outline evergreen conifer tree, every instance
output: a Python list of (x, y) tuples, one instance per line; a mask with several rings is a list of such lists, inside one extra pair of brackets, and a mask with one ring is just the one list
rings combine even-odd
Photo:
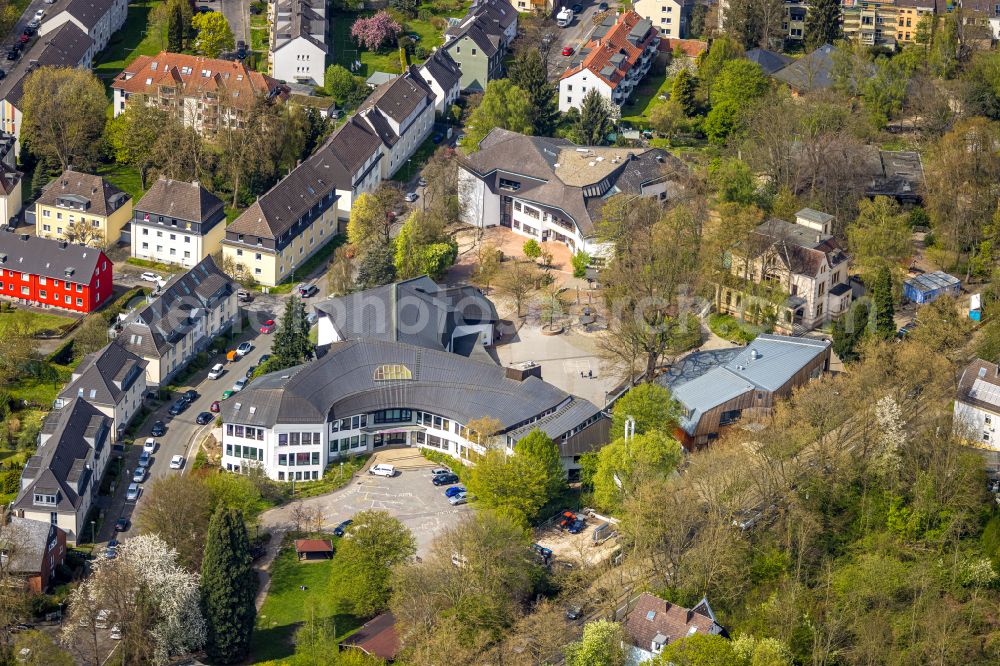
[(893, 283), (892, 276), (888, 268), (882, 266), (877, 273), (872, 288), (873, 314), (872, 330), (876, 337), (887, 340), (892, 338), (897, 333), (894, 320), (893, 289)]
[(806, 19), (805, 36), (806, 46), (810, 49), (815, 49), (827, 43), (832, 44), (841, 37), (840, 19), (840, 3), (836, 0), (812, 0), (809, 5)]
[(514, 85), (526, 92), (530, 98), (533, 114), (532, 118), (533, 134), (540, 136), (551, 136), (558, 119), (558, 112), (554, 88), (548, 81), (546, 69), (538, 49), (534, 48), (520, 53), (512, 65), (510, 72), (510, 78)]
[(227, 664), (240, 662), (247, 657), (256, 614), (255, 599), (257, 588), (257, 578), (252, 566), (249, 541), (242, 514), (238, 509), (220, 508), (213, 516), (209, 525), (201, 573), (201, 597), (202, 611), (207, 626), (205, 651), (213, 663)]

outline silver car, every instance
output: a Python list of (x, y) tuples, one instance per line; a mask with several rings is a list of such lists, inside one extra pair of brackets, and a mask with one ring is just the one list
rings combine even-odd
[(128, 487), (126, 497), (126, 501), (136, 501), (140, 494), (140, 486), (136, 483), (131, 483)]

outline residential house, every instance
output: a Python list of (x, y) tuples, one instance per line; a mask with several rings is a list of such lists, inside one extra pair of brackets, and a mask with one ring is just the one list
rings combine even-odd
[(24, 304), (44, 308), (56, 308), (87, 313), (100, 307), (111, 297), (113, 288), (113, 264), (101, 250), (64, 241), (51, 240), (0, 229), (0, 297)]
[[(22, 123), (22, 99), (24, 92), (24, 83), (29, 74), (39, 67), (75, 67), (90, 68), (94, 54), (94, 42), (86, 33), (71, 22), (67, 22), (55, 30), (39, 38), (25, 51), (20, 60), (7, 70), (6, 76), (0, 83), (0, 130), (19, 139)], [(15, 144), (15, 156), (20, 152), (20, 140)]]
[(173, 180), (161, 176), (135, 206), (130, 235), (132, 257), (190, 267), (219, 250), (225, 233), (225, 213), (223, 201), (206, 190), (200, 183)]
[(975, 359), (963, 372), (959, 382), (957, 395), (954, 404), (954, 427), (957, 433), (971, 444), (996, 451), (1000, 451), (1000, 437), (997, 433), (997, 428), (1000, 423), (1000, 367), (995, 363), (981, 359)]
[(829, 88), (834, 84), (833, 70), (833, 60), (832, 55), (836, 48), (831, 45), (826, 44), (773, 73), (772, 77), (788, 86), (795, 95), (803, 94), (810, 91)]
[(47, 10), (47, 14), (38, 30), (40, 37), (51, 33), (67, 23), (71, 23), (86, 34), (93, 42), (90, 60), (106, 47), (112, 35), (124, 26), (129, 6), (127, 0), (59, 0)]
[(719, 624), (706, 597), (690, 609), (666, 601), (649, 593), (645, 592), (638, 597), (633, 608), (629, 612), (623, 625), (628, 650), (627, 663), (631, 666), (652, 661), (666, 646), (693, 635), (721, 635), (728, 638), (726, 630)]
[(132, 219), (133, 202), (130, 196), (102, 177), (69, 169), (48, 183), (35, 203), (36, 234), (40, 238), (46, 238), (85, 242), (99, 248), (119, 242), (124, 226)]
[(721, 429), (745, 419), (752, 420), (769, 415), (779, 399), (788, 398), (793, 390), (818, 377), (829, 368), (831, 345), (830, 340), (776, 335), (760, 335), (745, 347), (697, 352), (689, 355), (655, 380), (670, 389), (681, 410), (677, 434), (686, 448), (690, 449), (702, 446), (717, 438)]
[(628, 11), (618, 16), (610, 13), (593, 32), (589, 40), (574, 56), (569, 68), (561, 75), (559, 83), (559, 110), (565, 112), (572, 108), (580, 108), (586, 94), (594, 89), (618, 107), (625, 104), (648, 71), (653, 61), (657, 57), (660, 35), (650, 19), (642, 17), (634, 11)]
[(23, 578), (27, 589), (31, 594), (40, 594), (48, 592), (55, 577), (57, 568), (64, 563), (66, 554), (66, 532), (50, 522), (13, 516), (6, 516), (7, 523), (0, 528), (0, 555), (3, 559), (3, 570), (8, 573)]
[(129, 100), (133, 98), (142, 99), (145, 103), (171, 112), (186, 126), (191, 127), (204, 136), (212, 137), (221, 129), (240, 126), (249, 111), (258, 100), (285, 100), (289, 90), (273, 78), (251, 69), (242, 62), (165, 52), (152, 56), (140, 55), (116, 77), (111, 86), (114, 92), (113, 112), (116, 117), (124, 111)]
[(667, 38), (683, 39), (688, 37), (688, 24), (690, 20), (690, 13), (694, 3), (689, 0), (637, 0), (633, 6), (634, 11), (642, 17), (649, 20), (658, 30), (662, 37)]
[(210, 255), (183, 274), (173, 277), (147, 305), (121, 317), (111, 330), (114, 342), (145, 361), (146, 386), (157, 387), (165, 385), (199, 353), (207, 348), (216, 337), (234, 325), (240, 319), (237, 298), (238, 286), (218, 266)]
[(757, 64), (765, 74), (769, 76), (786, 67), (795, 60), (794, 59), (781, 53), (761, 48), (756, 48), (746, 51), (745, 58)]
[(269, 4), (270, 24), (269, 57), (272, 75), (278, 80), (289, 81), (322, 87), (324, 83), (326, 57), (329, 50), (325, 41), (328, 25), (325, 0), (277, 0)]
[(437, 49), (420, 68), (420, 74), (433, 93), (435, 110), (440, 115), (446, 114), (454, 103), (458, 100), (461, 90), (461, 69), (445, 49)]
[(370, 338), (389, 341), (408, 342), (426, 347), (468, 356), (475, 354), (485, 359), (489, 357), (481, 348), (493, 345), (500, 319), (492, 302), (473, 287), (440, 287), (427, 276), (412, 279), (338, 297), (314, 304), (313, 309), (318, 316), (317, 329), (317, 344), (323, 346), (349, 339)]
[(460, 19), (453, 19), (453, 24), (448, 27), (444, 35), (445, 43), (443, 47), (458, 65), (461, 72), (460, 86), (463, 91), (482, 92), (489, 82), (503, 76), (503, 60), (506, 52), (517, 33), (517, 12), (507, 0), (475, 0), (465, 16)]
[(383, 142), (383, 158), (380, 162), (382, 180), (390, 179), (409, 159), (432, 132), (435, 114), (435, 96), (430, 86), (426, 83), (417, 67), (411, 66), (403, 74), (380, 86), (364, 101), (357, 111), (356, 116), (364, 120)]
[[(733, 280), (720, 286), (722, 312), (742, 315), (746, 312), (776, 310), (775, 329), (784, 332), (804, 332), (821, 325), (847, 311), (852, 299), (848, 276), (850, 260), (832, 234), (833, 216), (806, 208), (797, 212), (795, 224), (774, 218), (759, 225), (741, 250), (733, 252), (731, 264)], [(788, 297), (779, 304), (753, 295), (746, 283), (771, 286), (778, 295)]]
[(112, 421), (84, 399), (76, 398), (60, 409), (53, 410), (44, 421), (36, 453), (28, 460), (22, 472), (19, 494), (11, 506), (16, 516), (52, 524), (65, 532), (67, 542), (75, 544), (82, 538), (85, 529), (92, 529), (85, 521), (89, 511), (98, 494), (100, 482), (110, 458)]
[(119, 345), (111, 343), (96, 352), (86, 355), (74, 370), (70, 381), (59, 394), (54, 404), (55, 409), (61, 409), (75, 399), (83, 399), (99, 410), (111, 420), (113, 442), (117, 441), (122, 435), (130, 422), (141, 409), (146, 391), (146, 369), (148, 362)]
[(967, 44), (976, 48), (987, 49), (992, 48), (992, 42), (1000, 38), (1000, 5), (994, 0), (957, 0), (959, 1), (937, 6), (937, 14), (946, 11), (957, 12), (959, 21), (963, 27), (962, 32)]
[[(921, 21), (925, 19), (932, 21), (937, 13), (938, 0), (894, 0), (897, 13), (896, 26), (896, 42), (902, 44), (915, 43)], [(932, 26), (926, 25), (929, 37)]]
[(883, 196), (891, 197), (901, 204), (913, 204), (921, 202), (925, 180), (920, 153), (913, 151), (886, 151), (869, 145), (863, 164), (857, 166), (869, 179), (864, 192), (868, 197)]
[(595, 227), (607, 198), (615, 194), (654, 197), (663, 202), (676, 196), (686, 169), (682, 162), (663, 149), (636, 149), (617, 147), (580, 147), (564, 139), (526, 136), (503, 129), (495, 129), (481, 141), (478, 151), (459, 157), (458, 180), (464, 222), (479, 227), (504, 226), (523, 236), (540, 241), (559, 241), (573, 252), (583, 250), (599, 261), (612, 248), (598, 240)]
[(792, 42), (800, 42), (804, 39), (806, 18), (808, 13), (808, 3), (804, 0), (785, 0), (785, 15), (782, 27), (785, 32), (785, 39)]
[[(22, 209), (22, 179), (23, 175), (16, 167), (10, 166), (6, 160), (0, 160), (0, 223), (12, 224), (12, 220), (16, 220)], [(16, 140), (11, 135), (7, 135), (11, 140), (9, 153), (13, 158)]]

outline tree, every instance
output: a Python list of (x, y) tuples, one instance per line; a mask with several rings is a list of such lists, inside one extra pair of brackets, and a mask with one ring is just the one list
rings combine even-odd
[(582, 145), (603, 145), (614, 125), (620, 111), (609, 100), (601, 95), (597, 88), (593, 88), (584, 95), (581, 105), (579, 118), (573, 128), (575, 140)]
[(324, 80), (325, 88), (328, 94), (333, 97), (343, 106), (357, 106), (367, 96), (369, 89), (362, 78), (354, 76), (349, 70), (338, 64), (333, 64), (327, 67)]
[(677, 666), (732, 666), (736, 661), (732, 642), (720, 635), (702, 634), (696, 634), (666, 645), (657, 659), (658, 666), (663, 666), (670, 664)]
[(531, 292), (535, 289), (538, 278), (538, 268), (534, 262), (511, 261), (507, 264), (506, 268), (502, 269), (497, 279), (497, 286), (500, 291), (512, 299), (516, 306), (516, 316), (521, 317), (523, 306), (526, 302)]
[(368, 289), (394, 282), (396, 278), (394, 263), (394, 247), (392, 242), (373, 246), (363, 255), (358, 264), (357, 279), (357, 286), (362, 289)]
[(573, 271), (573, 277), (578, 278), (582, 278), (586, 276), (586, 270), (591, 260), (590, 255), (582, 250), (578, 250), (573, 256), (571, 260)]
[(584, 627), (582, 640), (568, 644), (565, 649), (567, 666), (624, 666), (626, 659), (624, 644), (625, 636), (621, 624), (603, 619), (587, 623)]
[(334, 559), (334, 567), (339, 575), (335, 577), (335, 591), (348, 601), (356, 615), (365, 617), (374, 615), (386, 608), (392, 591), (391, 578), (392, 569), (412, 557), (416, 551), (416, 542), (409, 530), (395, 518), (382, 511), (367, 510), (354, 515), (349, 538), (340, 540)]
[[(287, 132), (288, 126), (280, 108), (261, 95), (252, 100), (249, 109), (241, 109), (241, 123), (224, 123), (216, 134), (214, 143), (221, 149), (220, 166), (228, 178), (228, 183), (232, 188), (232, 206), (237, 207), (244, 188), (257, 182), (269, 183), (276, 176), (280, 157), (289, 138)], [(227, 113), (227, 104), (221, 104), (220, 113)]]
[(870, 283), (879, 269), (885, 267), (898, 274), (901, 270), (903, 260), (912, 254), (911, 232), (908, 216), (893, 199), (883, 196), (878, 196), (873, 199), (863, 199), (859, 201), (859, 214), (855, 222), (847, 227), (849, 246), (855, 265), (865, 281)]
[(213, 515), (209, 525), (201, 571), (201, 604), (206, 626), (205, 650), (214, 663), (236, 663), (242, 661), (247, 655), (256, 615), (255, 599), (257, 588), (257, 576), (253, 568), (248, 537), (242, 514), (238, 510), (221, 508)]
[(681, 105), (673, 100), (670, 100), (654, 107), (650, 114), (650, 124), (654, 130), (664, 135), (670, 141), (680, 131), (687, 126), (688, 122), (683, 109)]
[(388, 12), (383, 10), (370, 17), (363, 17), (356, 20), (351, 27), (350, 35), (364, 48), (370, 51), (377, 51), (387, 44), (393, 42), (402, 30), (402, 26), (391, 17)]
[(387, 245), (391, 239), (391, 229), (395, 219), (395, 210), (399, 207), (402, 197), (398, 189), (389, 185), (383, 185), (372, 192), (362, 193), (353, 203), (347, 229), (349, 242), (363, 255), (374, 247)]
[(593, 480), (595, 502), (604, 509), (616, 512), (620, 511), (624, 501), (651, 479), (665, 479), (676, 470), (682, 458), (682, 448), (677, 441), (664, 432), (654, 430), (633, 436), (628, 442), (620, 438), (598, 450), (597, 468)]
[(211, 492), (201, 478), (191, 475), (171, 475), (155, 481), (146, 489), (137, 522), (141, 534), (156, 534), (172, 549), (176, 551), (178, 563), (190, 571), (200, 571), (205, 543), (205, 537), (211, 516)]
[(534, 126), (532, 99), (527, 92), (517, 86), (509, 79), (497, 79), (489, 81), (479, 103), (470, 114), (466, 126), (466, 134), (462, 144), (471, 151), (477, 150), (480, 142), (496, 127), (524, 134), (531, 134)]
[(624, 436), (624, 426), (628, 417), (634, 418), (636, 435), (656, 430), (666, 433), (672, 432), (677, 426), (679, 414), (678, 408), (668, 389), (653, 382), (649, 382), (632, 387), (615, 402), (612, 414), (611, 437), (616, 439)]
[(389, 6), (398, 11), (411, 18), (417, 16), (417, 8), (418, 4), (417, 0), (390, 0)]
[(183, 50), (185, 34), (186, 34), (184, 16), (181, 2), (176, 0), (172, 0), (166, 4), (168, 14), (167, 23), (167, 39), (169, 51), (178, 53)]
[(224, 15), (220, 12), (212, 12), (196, 13), (192, 19), (192, 25), (198, 32), (196, 47), (201, 53), (211, 58), (215, 58), (225, 51), (231, 51), (235, 46), (233, 33)]
[(742, 58), (744, 54), (744, 49), (739, 43), (729, 36), (723, 36), (713, 41), (710, 48), (699, 55), (698, 68), (698, 81), (704, 90), (706, 98), (710, 97), (715, 79), (726, 62), (737, 59)]
[(859, 356), (857, 348), (864, 338), (869, 322), (869, 307), (865, 301), (858, 301), (853, 304), (851, 308), (845, 315), (835, 319), (832, 323), (832, 350), (842, 362), (849, 363), (858, 360)]
[(145, 189), (147, 171), (153, 163), (154, 148), (160, 137), (160, 130), (169, 120), (168, 114), (163, 110), (147, 104), (140, 98), (133, 97), (122, 113), (108, 121), (106, 136), (118, 163), (133, 166), (139, 172), (141, 188)]
[(117, 548), (117, 555), (115, 559), (99, 558), (92, 563), (90, 576), (84, 579), (71, 593), (69, 599), (68, 619), (63, 625), (63, 638), (74, 643), (93, 634), (98, 612), (105, 609), (109, 612), (108, 625), (117, 624), (123, 634), (118, 646), (122, 663), (163, 663), (171, 657), (196, 651), (204, 644), (206, 628), (199, 604), (198, 576), (187, 571), (177, 564), (175, 554), (157, 535), (139, 535), (123, 541)]
[(426, 274), (436, 280), (442, 279), (457, 257), (457, 245), (453, 239), (444, 234), (437, 217), (430, 213), (415, 210), (409, 217), (394, 240), (395, 250), (394, 266), (397, 279), (407, 279)]
[(532, 133), (539, 136), (550, 136), (554, 129), (558, 119), (558, 112), (555, 87), (549, 83), (545, 64), (537, 47), (519, 52), (510, 68), (509, 78), (514, 85), (527, 93), (531, 105)]
[(98, 227), (94, 227), (92, 224), (81, 217), (80, 219), (73, 222), (68, 223), (63, 234), (70, 243), (97, 247), (104, 247), (107, 241), (102, 230)]
[(522, 522), (535, 519), (539, 511), (549, 498), (550, 480), (545, 471), (536, 466), (537, 461), (534, 457), (512, 455), (500, 448), (492, 448), (478, 458), (470, 473), (467, 485), (469, 492), (477, 497), (477, 501), (481, 506), (511, 512)]
[(726, 140), (736, 127), (742, 108), (740, 104), (733, 100), (727, 100), (712, 106), (703, 123), (703, 129), (705, 133), (712, 142), (721, 145), (725, 144)]
[(758, 46), (762, 48), (774, 48), (776, 44), (780, 46), (783, 36), (782, 26), (785, 17), (783, 0), (730, 0), (725, 15), (725, 23), (726, 31), (740, 42), (744, 48), (748, 49)]
[(309, 338), (309, 327), (305, 306), (302, 300), (294, 296), (286, 300), (284, 313), (279, 321), (274, 337), (273, 353), (272, 357), (273, 365), (269, 367), (270, 371), (291, 367), (303, 363), (311, 358), (313, 354), (313, 345)]
[(540, 470), (543, 474), (548, 499), (552, 499), (558, 496), (565, 487), (565, 473), (562, 466), (558, 447), (550, 437), (539, 429), (534, 429), (515, 444), (514, 454), (525, 460), (534, 469)]
[(873, 332), (876, 337), (886, 340), (892, 339), (897, 331), (894, 320), (894, 308), (893, 281), (892, 274), (888, 268), (884, 266), (877, 270), (872, 288), (873, 314)]
[(710, 101), (715, 105), (728, 101), (733, 101), (743, 106), (756, 99), (763, 97), (770, 87), (770, 82), (757, 63), (742, 59), (728, 61), (723, 64), (715, 81), (711, 94)]
[(706, 21), (708, 10), (707, 6), (696, 4), (691, 10), (689, 25), (689, 36), (693, 39), (701, 39), (705, 33), (706, 29)]
[(806, 47), (810, 50), (814, 50), (825, 44), (833, 44), (841, 38), (841, 18), (839, 0), (814, 0), (810, 4), (806, 19), (805, 36)]
[(335, 296), (341, 296), (350, 292), (354, 284), (354, 271), (353, 262), (350, 256), (348, 246), (343, 246), (336, 248), (328, 275), (328, 289), (330, 293)]
[(96, 159), (104, 126), (107, 101), (103, 86), (90, 70), (44, 66), (26, 76), (21, 104), (23, 116), (21, 139), (30, 144), (33, 154), (50, 156), (65, 170), (71, 165), (80, 168), (91, 163)]
[(723, 203), (735, 203), (744, 206), (755, 204), (758, 198), (756, 177), (747, 164), (738, 158), (720, 158), (711, 161), (708, 169), (709, 183), (718, 193), (719, 201)]
[(480, 243), (477, 248), (478, 252), (478, 259), (472, 278), (473, 283), (481, 288), (488, 294), (490, 286), (500, 271), (501, 267), (501, 251), (493, 243)]
[(533, 261), (537, 260), (541, 255), (541, 247), (537, 241), (533, 239), (526, 240), (522, 247), (522, 251), (526, 258), (530, 259)]

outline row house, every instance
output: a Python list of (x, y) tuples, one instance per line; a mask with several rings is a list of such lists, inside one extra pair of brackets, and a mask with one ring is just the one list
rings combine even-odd
[(169, 112), (203, 136), (212, 137), (221, 129), (240, 126), (247, 114), (259, 100), (286, 100), (289, 90), (273, 78), (250, 69), (242, 62), (165, 52), (154, 56), (139, 56), (116, 77), (111, 86), (114, 92), (113, 112), (116, 117), (123, 112), (131, 99), (138, 99), (149, 105)]
[(35, 203), (36, 235), (41, 238), (59, 239), (85, 243), (100, 247), (106, 247), (119, 241), (125, 228), (132, 216), (132, 198), (103, 177), (68, 169), (48, 183)]
[(329, 50), (325, 40), (328, 26), (325, 0), (277, 0), (269, 4), (270, 20), (269, 58), (272, 74), (277, 80), (294, 82), (315, 86), (324, 86), (326, 56)]
[(446, 29), (444, 37), (445, 42), (443, 48), (459, 66), (461, 74), (460, 86), (463, 91), (480, 92), (485, 90), (488, 82), (503, 77), (504, 57), (517, 34), (517, 12), (507, 0), (476, 0), (462, 19), (452, 19), (452, 24)]
[(445, 50), (438, 49), (420, 66), (419, 73), (430, 88), (434, 96), (434, 106), (438, 115), (446, 114), (452, 105), (456, 103), (461, 92), (461, 82), (462, 72), (459, 66)]
[(633, 8), (635, 12), (652, 23), (664, 38), (683, 39), (688, 38), (688, 27), (690, 16), (694, 3), (689, 0), (638, 0), (634, 4)]
[(189, 268), (218, 251), (225, 232), (225, 213), (223, 201), (208, 191), (198, 182), (178, 181), (161, 176), (135, 206), (130, 232), (131, 252), (133, 257)]
[(86, 34), (93, 42), (90, 60), (98, 53), (106, 48), (112, 35), (122, 28), (127, 17), (128, 5), (127, 0), (59, 0), (50, 8), (37, 33), (42, 37), (57, 30), (67, 23), (71, 23)]
[(565, 112), (572, 108), (580, 108), (584, 98), (589, 91), (596, 90), (615, 105), (620, 106), (626, 103), (635, 89), (646, 75), (657, 54), (661, 36), (649, 19), (645, 19), (632, 10), (617, 17), (609, 15), (597, 26), (589, 40), (576, 54), (568, 69), (561, 75), (559, 85), (559, 111)]
[(59, 394), (54, 403), (55, 409), (60, 409), (79, 398), (84, 399), (111, 420), (113, 441), (117, 441), (140, 409), (146, 392), (146, 361), (119, 345), (111, 343), (100, 350), (84, 357), (74, 370), (70, 381)]
[(50, 240), (0, 229), (0, 297), (20, 303), (45, 308), (55, 308), (84, 313), (88, 313), (97, 309), (111, 298), (113, 287), (113, 265), (101, 250), (87, 246), (72, 244), (67, 241)]

